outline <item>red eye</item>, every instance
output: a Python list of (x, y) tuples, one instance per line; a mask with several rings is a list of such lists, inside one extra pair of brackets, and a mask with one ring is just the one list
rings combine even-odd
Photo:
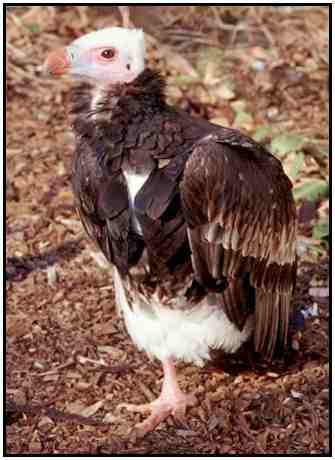
[(114, 58), (116, 53), (115, 49), (111, 48), (107, 49), (104, 49), (101, 54), (101, 58), (102, 57), (105, 59), (109, 60)]

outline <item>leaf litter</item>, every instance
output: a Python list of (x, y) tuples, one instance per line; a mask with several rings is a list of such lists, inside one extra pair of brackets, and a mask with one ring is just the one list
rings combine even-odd
[(294, 304), (305, 312), (306, 328), (302, 338), (297, 335), (295, 350), (282, 361), (265, 364), (253, 360), (246, 349), (236, 356), (221, 356), (219, 352), (204, 369), (180, 363), (179, 372), (182, 389), (196, 393), (200, 405), (191, 409), (187, 418), (187, 428), (178, 426), (169, 420), (143, 440), (136, 440), (129, 434), (139, 415), (117, 414), (116, 407), (121, 402), (143, 403), (157, 395), (163, 374), (159, 364), (148, 360), (131, 342), (115, 307), (111, 272), (86, 238), (74, 212), (69, 180), (73, 144), (71, 131), (64, 108), (68, 105), (69, 83), (42, 78), (41, 66), (48, 52), (95, 28), (121, 24), (117, 7), (84, 7), (62, 5), (6, 8), (7, 42), (6, 106), (7, 128), (6, 232), (7, 236), (6, 290), (7, 299), (6, 414), (6, 450), (11, 454), (193, 454), (329, 454), (329, 397), (328, 330), (329, 326), (328, 223), (329, 208), (328, 163), (328, 60), (327, 7), (252, 7), (132, 6), (131, 19), (147, 32), (148, 64), (160, 70), (168, 82), (170, 100), (197, 116), (240, 129), (263, 143), (280, 157), (293, 183), (299, 214), (299, 248), (298, 281)]

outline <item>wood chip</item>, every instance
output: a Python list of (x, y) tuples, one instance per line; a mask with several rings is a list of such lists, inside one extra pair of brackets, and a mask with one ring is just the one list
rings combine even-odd
[(99, 366), (106, 366), (106, 365), (105, 361), (101, 358), (98, 360), (96, 360), (79, 355), (77, 355), (76, 358), (79, 363), (84, 365), (88, 363), (93, 364)]
[(5, 393), (13, 396), (12, 400), (13, 399), (14, 399), (16, 403), (22, 405), (26, 404), (27, 400), (27, 399), (26, 395), (24, 391), (20, 389), (7, 389)]
[(300, 392), (294, 390), (290, 390), (292, 391), (290, 392), (292, 396), (294, 399), (298, 399), (302, 400), (304, 397), (304, 395)]
[(329, 287), (314, 287), (309, 289), (309, 295), (311, 295), (313, 297), (318, 297), (322, 298), (329, 297)]
[(145, 395), (147, 400), (150, 402), (155, 399), (155, 395), (154, 394), (143, 382), (139, 381), (138, 380), (138, 385), (143, 394)]
[(72, 414), (81, 414), (81, 413), (85, 408), (85, 406), (83, 402), (79, 400), (66, 404), (66, 411)]
[(86, 390), (92, 386), (92, 383), (80, 381), (81, 382), (77, 382), (75, 386), (76, 386), (77, 389), (82, 390)]
[(194, 431), (190, 430), (183, 430), (179, 429), (175, 431), (177, 436), (186, 437), (191, 437), (198, 436), (198, 433)]
[(14, 315), (6, 315), (6, 335), (9, 337), (13, 337), (17, 338), (22, 337), (29, 333), (31, 331), (32, 323), (35, 318), (27, 315), (23, 313), (18, 313)]
[(279, 377), (279, 374), (278, 374), (274, 372), (267, 372), (266, 375), (268, 377), (275, 379)]
[(90, 417), (96, 413), (99, 409), (103, 407), (104, 403), (104, 400), (100, 400), (102, 401), (98, 401), (90, 406), (87, 407), (81, 410), (78, 414), (85, 417)]
[(43, 377), (43, 381), (46, 382), (53, 381), (57, 381), (59, 379), (59, 375), (57, 374), (51, 374), (49, 375), (45, 375), (47, 376)]
[(34, 369), (43, 370), (45, 368), (43, 364), (42, 363), (38, 361), (34, 361), (33, 365)]
[(57, 270), (56, 266), (51, 266), (46, 269), (47, 275), (48, 285), (52, 287), (57, 283), (57, 278), (58, 278), (57, 274)]
[(42, 427), (46, 425), (54, 425), (54, 423), (52, 419), (50, 417), (46, 416), (42, 416), (38, 424), (38, 427)]
[(112, 424), (119, 421), (120, 419), (121, 418), (114, 415), (112, 413), (108, 413), (104, 416), (103, 421), (104, 423), (108, 423)]

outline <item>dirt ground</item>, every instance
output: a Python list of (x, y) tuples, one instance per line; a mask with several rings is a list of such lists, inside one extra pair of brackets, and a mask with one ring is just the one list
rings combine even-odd
[(279, 131), (309, 139), (299, 146), (303, 163), (297, 164), (293, 147), (281, 157), (300, 196), (298, 200), (299, 232), (299, 269), (295, 304), (308, 316), (299, 349), (268, 365), (256, 362), (247, 354), (230, 357), (218, 356), (203, 369), (181, 364), (178, 370), (182, 389), (195, 393), (199, 404), (189, 411), (184, 425), (170, 418), (144, 439), (134, 439), (131, 429), (141, 416), (115, 410), (120, 402), (142, 403), (151, 400), (159, 394), (163, 374), (159, 364), (151, 361), (134, 347), (116, 311), (110, 269), (85, 235), (74, 211), (69, 179), (73, 140), (66, 113), (70, 84), (66, 81), (51, 81), (43, 77), (40, 67), (47, 53), (58, 46), (70, 43), (75, 37), (99, 27), (121, 24), (117, 9), (77, 7), (37, 7), (12, 9), (7, 14), (7, 161), (6, 232), (7, 236), (6, 279), (7, 308), (6, 313), (6, 450), (7, 454), (289, 454), (329, 454), (329, 372), (328, 339), (329, 328), (328, 255), (327, 242), (314, 232), (317, 222), (329, 212), (327, 193), (308, 201), (300, 188), (312, 178), (323, 185), (328, 177), (328, 157), (322, 153), (328, 148), (328, 8), (320, 7), (243, 7), (156, 7), (132, 10), (134, 22), (148, 32), (148, 64), (162, 70), (169, 83), (169, 99), (192, 112), (228, 126), (235, 126), (269, 144), (276, 136), (271, 130), (261, 136), (259, 127), (270, 125)]

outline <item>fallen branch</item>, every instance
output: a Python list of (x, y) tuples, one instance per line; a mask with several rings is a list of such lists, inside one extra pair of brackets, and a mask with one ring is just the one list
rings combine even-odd
[(73, 414), (69, 414), (53, 408), (48, 408), (44, 405), (18, 404), (12, 400), (7, 400), (6, 403), (6, 424), (10, 424), (13, 423), (12, 419), (15, 419), (23, 413), (27, 414), (42, 415), (46, 416), (55, 421), (75, 423), (79, 424), (95, 426), (107, 426), (107, 424), (99, 420), (89, 417)]

